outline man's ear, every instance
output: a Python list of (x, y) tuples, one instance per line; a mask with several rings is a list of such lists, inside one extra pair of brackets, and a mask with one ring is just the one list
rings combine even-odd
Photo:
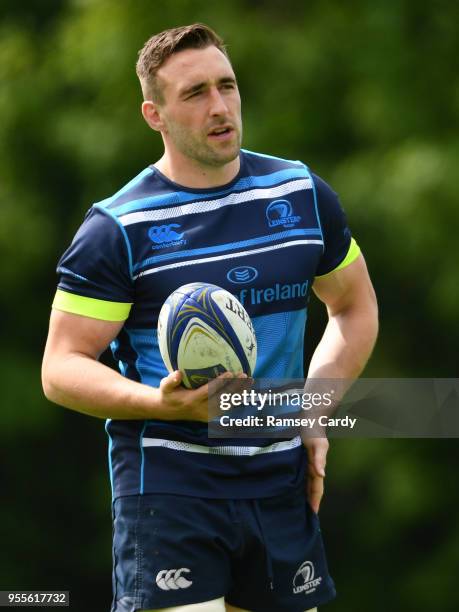
[(158, 104), (157, 104), (150, 100), (143, 102), (141, 108), (143, 117), (149, 126), (154, 130), (159, 132), (164, 131), (164, 123), (160, 113)]

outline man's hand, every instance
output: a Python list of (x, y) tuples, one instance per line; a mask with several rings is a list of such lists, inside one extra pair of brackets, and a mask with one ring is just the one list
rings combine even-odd
[(318, 438), (304, 438), (303, 443), (307, 451), (308, 457), (308, 470), (306, 484), (306, 491), (309, 504), (315, 513), (318, 513), (324, 490), (324, 484), (326, 460), (327, 454), (329, 447), (329, 443), (326, 437)]
[(181, 387), (182, 375), (180, 371), (174, 371), (160, 381), (158, 403), (163, 408), (164, 419), (179, 420), (207, 421), (208, 417), (208, 384), (192, 390)]
[(225, 372), (211, 381), (211, 384), (207, 383), (196, 389), (187, 389), (181, 386), (182, 376), (181, 371), (174, 371), (161, 380), (158, 391), (159, 395), (158, 401), (162, 408), (163, 413), (160, 418), (175, 420), (188, 420), (208, 422), (212, 418), (221, 414), (217, 401), (221, 392), (226, 391), (232, 393), (249, 384), (246, 374), (235, 375), (230, 372)]

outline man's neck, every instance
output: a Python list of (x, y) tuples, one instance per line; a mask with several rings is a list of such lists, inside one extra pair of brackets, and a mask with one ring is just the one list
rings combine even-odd
[(165, 153), (161, 159), (157, 161), (154, 165), (159, 171), (172, 181), (185, 187), (198, 189), (200, 188), (205, 189), (224, 185), (232, 181), (238, 173), (240, 168), (240, 160), (239, 156), (230, 162), (218, 167), (208, 166), (204, 166), (188, 159), (183, 163), (173, 160)]

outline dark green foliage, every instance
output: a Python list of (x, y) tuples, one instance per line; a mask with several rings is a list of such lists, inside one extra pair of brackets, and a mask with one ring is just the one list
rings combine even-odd
[[(2, 331), (2, 390), (0, 472), (2, 483), (0, 589), (70, 588), (74, 610), (96, 611), (107, 609), (110, 596), (110, 504), (103, 423), (50, 406), (42, 397), (39, 380), (40, 361), (55, 282), (54, 266), (91, 203), (106, 197), (161, 154), (161, 139), (147, 128), (139, 112), (141, 97), (134, 71), (137, 51), (151, 34), (168, 27), (200, 20), (210, 24), (226, 39), (242, 92), (246, 148), (304, 161), (339, 191), (354, 233), (365, 254), (377, 290), (381, 313), (381, 337), (366, 374), (370, 376), (454, 377), (458, 375), (459, 232), (459, 141), (458, 10), (455, 2), (382, 2), (378, 0), (287, 2), (237, 0), (215, 4), (201, 0), (89, 0), (4, 2), (0, 6), (0, 247)], [(323, 528), (340, 597), (329, 610), (360, 612), (436, 610), (455, 612), (459, 605), (455, 580), (459, 565), (458, 489), (456, 483), (457, 442), (443, 440), (334, 440), (330, 454), (326, 498), (323, 505)], [(319, 338), (324, 318), (314, 303), (310, 322), (311, 338)]]

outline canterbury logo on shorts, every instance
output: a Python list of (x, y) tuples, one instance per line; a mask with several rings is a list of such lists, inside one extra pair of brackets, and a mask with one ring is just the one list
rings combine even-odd
[(161, 570), (156, 577), (156, 583), (159, 588), (163, 590), (175, 590), (188, 588), (192, 585), (192, 581), (188, 580), (183, 574), (188, 574), (192, 571), (187, 568), (181, 568), (179, 569)]

